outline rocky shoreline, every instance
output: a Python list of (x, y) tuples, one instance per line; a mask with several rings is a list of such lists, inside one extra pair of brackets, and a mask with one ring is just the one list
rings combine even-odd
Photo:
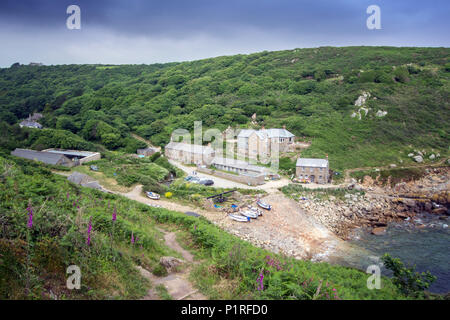
[(388, 224), (392, 222), (397, 222), (412, 219), (416, 214), (426, 212), (438, 215), (445, 221), (450, 213), (450, 168), (428, 169), (427, 175), (419, 180), (408, 182), (401, 182), (393, 186), (387, 185), (381, 185), (367, 175), (362, 181), (354, 180), (347, 188), (351, 190), (358, 190), (358, 193), (346, 193), (343, 200), (332, 196), (325, 200), (314, 199), (298, 201), (300, 207), (341, 238), (347, 240), (352, 230), (359, 227), (368, 228), (375, 234), (383, 234)]

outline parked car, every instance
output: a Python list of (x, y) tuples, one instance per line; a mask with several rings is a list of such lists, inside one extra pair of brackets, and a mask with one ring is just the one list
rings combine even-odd
[(200, 178), (192, 176), (189, 176), (184, 179), (187, 181), (193, 183), (199, 183), (200, 179)]
[(200, 180), (198, 183), (206, 186), (210, 186), (214, 184), (214, 181), (209, 179), (202, 179), (204, 180)]

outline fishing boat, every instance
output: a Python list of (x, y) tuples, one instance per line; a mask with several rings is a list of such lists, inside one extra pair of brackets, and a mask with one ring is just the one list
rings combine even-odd
[(146, 192), (147, 197), (154, 200), (158, 200), (160, 199), (160, 195), (156, 193), (152, 192)]
[(271, 205), (268, 204), (263, 202), (260, 200), (258, 200), (257, 203), (258, 206), (262, 208), (267, 210), (271, 210)]
[(247, 217), (255, 219), (258, 217), (258, 214), (255, 212), (248, 210), (244, 210), (246, 211), (240, 211), (239, 213), (244, 216)]
[(249, 204), (248, 209), (251, 211), (257, 213), (258, 216), (261, 216), (262, 215), (262, 211), (257, 208), (250, 205)]
[(229, 214), (228, 217), (233, 220), (240, 222), (248, 222), (250, 221), (250, 217), (245, 217), (241, 215)]

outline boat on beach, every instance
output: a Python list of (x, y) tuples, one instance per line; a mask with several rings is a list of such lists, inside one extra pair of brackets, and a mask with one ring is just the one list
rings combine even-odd
[(266, 210), (270, 210), (269, 211), (271, 210), (271, 205), (261, 201), (262, 200), (258, 200), (257, 203), (258, 206)]
[(253, 212), (257, 213), (258, 216), (261, 216), (262, 215), (262, 211), (257, 208), (250, 205), (248, 206), (248, 210), (249, 210)]
[(248, 217), (254, 219), (256, 219), (258, 216), (259, 215), (255, 212), (248, 210), (244, 210), (246, 211), (240, 211), (239, 213), (243, 216)]
[(245, 217), (241, 215), (229, 214), (228, 217), (233, 220), (240, 222), (249, 222), (250, 220), (250, 218), (249, 217)]

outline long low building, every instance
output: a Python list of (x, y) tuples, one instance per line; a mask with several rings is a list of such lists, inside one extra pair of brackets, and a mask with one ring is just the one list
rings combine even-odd
[(44, 150), (41, 152), (45, 152), (57, 154), (61, 154), (65, 156), (75, 162), (78, 162), (77, 165), (101, 159), (101, 155), (99, 152), (83, 151), (73, 150), (59, 149), (52, 148)]
[(182, 163), (191, 164), (203, 165), (204, 164), (209, 165), (214, 157), (215, 151), (209, 146), (204, 146), (200, 145), (177, 142), (173, 142), (173, 141), (165, 146), (165, 156), (170, 159), (182, 162)]
[(211, 165), (220, 170), (232, 172), (243, 175), (250, 175), (255, 176), (268, 174), (268, 169), (264, 167), (259, 166), (250, 164), (247, 162), (240, 160), (220, 157), (216, 157), (212, 160)]
[(70, 150), (56, 149), (48, 149), (41, 151), (27, 149), (23, 149), (17, 148), (11, 154), (15, 156), (31, 160), (34, 160), (53, 165), (60, 165), (70, 167), (76, 166), (91, 161), (98, 160), (101, 158), (101, 154), (97, 152), (83, 151)]
[(298, 158), (296, 165), (296, 175), (299, 179), (303, 180), (304, 179), (309, 181), (315, 183), (323, 184), (328, 183), (329, 177), (329, 164), (328, 159), (303, 158)]
[(42, 162), (46, 164), (54, 165), (58, 165), (70, 167), (77, 165), (73, 161), (62, 154), (59, 154), (47, 152), (25, 149), (20, 149), (18, 148), (10, 153), (14, 156), (31, 160)]

